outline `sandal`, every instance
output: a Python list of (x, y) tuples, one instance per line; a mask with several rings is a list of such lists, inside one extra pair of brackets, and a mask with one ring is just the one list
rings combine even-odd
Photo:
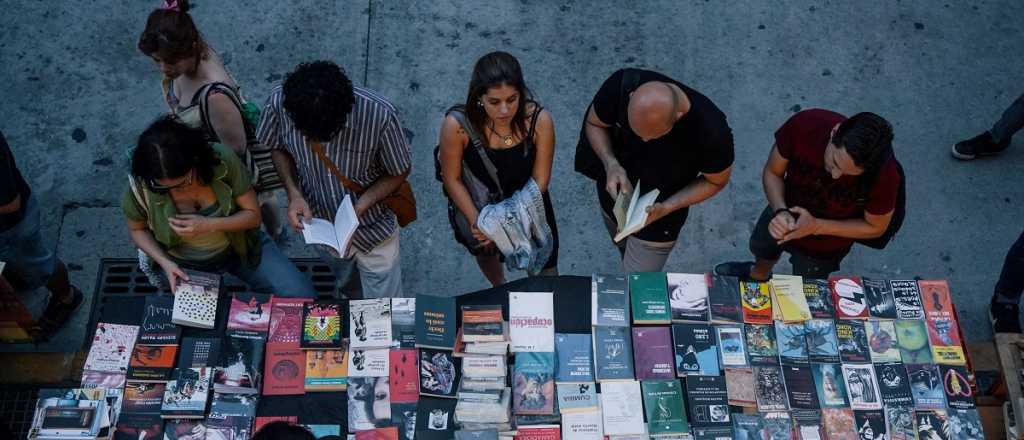
[(84, 301), (84, 296), (80, 290), (73, 286), (71, 287), (73, 297), (71, 303), (65, 303), (58, 301), (51, 297), (46, 309), (37, 321), (36, 325), (31, 331), (33, 338), (38, 342), (45, 342), (63, 326), (69, 321)]
[(714, 273), (721, 276), (732, 276), (744, 281), (766, 282), (771, 278), (771, 274), (767, 279), (755, 279), (750, 276), (751, 271), (754, 265), (754, 262), (724, 262), (715, 266)]

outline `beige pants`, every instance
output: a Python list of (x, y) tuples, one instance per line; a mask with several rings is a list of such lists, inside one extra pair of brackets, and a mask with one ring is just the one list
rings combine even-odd
[(622, 265), (625, 273), (636, 272), (661, 272), (677, 241), (661, 242), (656, 242), (643, 240), (631, 235), (619, 242), (614, 242), (617, 226), (616, 221), (602, 211), (602, 216), (609, 235), (618, 249), (622, 258)]
[(339, 258), (324, 251), (322, 247), (318, 246), (322, 259), (330, 266), (342, 285), (346, 284), (357, 268), (359, 272), (363, 298), (403, 297), (400, 260), (400, 244), (399, 231), (395, 230), (394, 234), (369, 252), (365, 254), (350, 248), (350, 255), (346, 258)]

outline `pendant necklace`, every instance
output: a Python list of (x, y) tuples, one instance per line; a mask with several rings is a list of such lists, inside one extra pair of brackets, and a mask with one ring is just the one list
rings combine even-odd
[(513, 146), (514, 139), (512, 133), (506, 136), (499, 133), (496, 129), (495, 125), (492, 120), (490, 127), (493, 133), (502, 138), (504, 144), (508, 147)]

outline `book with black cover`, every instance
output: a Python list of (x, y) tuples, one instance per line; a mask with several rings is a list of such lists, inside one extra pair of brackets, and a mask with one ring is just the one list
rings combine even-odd
[(916, 280), (889, 280), (890, 286), (893, 293), (896, 310), (898, 319), (924, 319), (924, 312), (922, 300)]
[(420, 440), (452, 440), (456, 426), (454, 417), (457, 400), (450, 399), (425, 397), (420, 399), (417, 406), (416, 423), (416, 432), (415, 439)]
[(873, 439), (889, 439), (888, 428), (883, 410), (878, 410), (854, 410), (855, 427), (860, 438)]
[(141, 412), (159, 414), (166, 387), (166, 383), (156, 383), (136, 382), (130, 381), (126, 383), (124, 390), (124, 398), (121, 409), (126, 413), (139, 413)]
[(956, 435), (959, 440), (981, 440), (986, 438), (983, 430), (983, 426), (978, 409), (950, 409), (947, 413), (950, 424), (953, 428)]
[(841, 361), (845, 363), (861, 363), (870, 362), (867, 333), (863, 322), (851, 320), (836, 320), (836, 331)]
[(751, 365), (756, 366), (764, 366), (779, 365), (779, 354), (776, 342), (775, 329), (774, 325), (758, 324), (744, 324), (744, 331), (748, 357)]
[(737, 277), (716, 275), (712, 275), (708, 286), (710, 317), (711, 323), (743, 323), (743, 318), (742, 306), (740, 296), (740, 283)]
[(457, 330), (456, 325), (456, 301), (454, 297), (441, 297), (425, 295), (416, 295), (416, 347), (450, 350), (454, 349)]
[(788, 397), (786, 392), (784, 376), (780, 367), (776, 366), (765, 366), (761, 367), (754, 367), (754, 381), (756, 389), (755, 394), (758, 411), (784, 411), (788, 409)]
[(592, 289), (591, 300), (592, 308), (591, 325), (598, 326), (628, 327), (630, 323), (630, 303), (628, 291), (628, 281), (625, 275), (592, 274)]
[(691, 425), (700, 427), (715, 426), (731, 426), (730, 413), (728, 405), (728, 396), (725, 378), (721, 376), (689, 376), (685, 379), (687, 402), (686, 406), (689, 411)]
[(173, 313), (174, 297), (170, 295), (152, 294), (146, 296), (139, 336), (137, 343), (152, 345), (177, 345), (181, 335), (181, 328), (170, 321)]
[(152, 345), (136, 344), (133, 350), (127, 373), (127, 380), (136, 381), (146, 381), (165, 382), (170, 379), (171, 373), (175, 365), (175, 357), (179, 347), (175, 345)]
[(598, 382), (621, 380), (634, 380), (634, 368), (631, 332), (628, 327), (594, 327), (593, 333), (594, 337), (594, 349), (595, 375)]
[(190, 368), (176, 369), (171, 379), (166, 386), (160, 413), (162, 418), (204, 418), (209, 401), (210, 391), (212, 383), (212, 372), (210, 368)]
[(461, 377), (460, 358), (453, 357), (451, 351), (428, 349), (419, 349), (420, 360), (419, 364), (420, 372), (420, 395), (455, 399), (457, 392), (457, 385)]
[(299, 346), (304, 349), (334, 349), (341, 348), (346, 331), (347, 317), (344, 312), (343, 305), (340, 301), (318, 301), (303, 304), (302, 319), (302, 335)]
[(814, 380), (819, 402), (822, 408), (841, 408), (850, 406), (841, 369), (839, 363), (835, 364), (811, 364), (811, 370)]
[(948, 414), (945, 410), (934, 409), (932, 410), (919, 410), (915, 412), (915, 419), (917, 427), (918, 439), (937, 440), (962, 440), (951, 436)]
[(835, 308), (828, 281), (824, 279), (803, 278), (803, 292), (813, 319), (835, 319)]
[(265, 339), (258, 334), (242, 333), (229, 331), (222, 348), (220, 361), (214, 371), (214, 389), (221, 393), (239, 393), (254, 394), (259, 393), (261, 386)]
[(946, 399), (943, 384), (942, 374), (937, 364), (907, 364), (906, 367), (910, 382), (911, 391), (914, 399), (914, 404), (915, 408), (923, 410), (928, 409), (942, 409), (946, 408)]
[(817, 394), (813, 377), (809, 367), (787, 366), (783, 366), (782, 369), (786, 387), (789, 405), (790, 409), (819, 409), (820, 405)]
[(874, 367), (879, 389), (883, 404), (887, 407), (894, 406), (913, 406), (914, 402), (910, 386), (910, 380), (904, 364), (898, 363), (887, 363), (885, 364), (875, 364)]
[(897, 318), (897, 313), (892, 291), (890, 286), (888, 280), (866, 278), (862, 278), (865, 295), (868, 303), (869, 313), (872, 318), (893, 320)]
[(840, 361), (839, 357), (838, 344), (835, 328), (835, 321), (830, 319), (813, 319), (805, 322), (805, 338), (807, 343), (809, 360), (813, 363), (836, 363)]
[(974, 409), (976, 406), (973, 391), (968, 380), (968, 372), (965, 367), (945, 365), (939, 365), (947, 404), (950, 409)]
[(717, 347), (711, 325), (703, 324), (673, 324), (672, 328), (676, 374), (681, 377), (689, 375), (710, 375), (715, 376), (720, 374), (720, 369), (718, 363)]
[(179, 351), (177, 368), (186, 368), (213, 367), (220, 359), (220, 354), (221, 338), (199, 337), (184, 337)]

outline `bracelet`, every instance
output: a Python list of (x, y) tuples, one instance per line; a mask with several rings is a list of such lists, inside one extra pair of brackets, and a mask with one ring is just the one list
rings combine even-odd
[(791, 216), (794, 215), (788, 208), (780, 208), (775, 210), (773, 215), (772, 218), (776, 217), (782, 212), (786, 212), (790, 214)]

